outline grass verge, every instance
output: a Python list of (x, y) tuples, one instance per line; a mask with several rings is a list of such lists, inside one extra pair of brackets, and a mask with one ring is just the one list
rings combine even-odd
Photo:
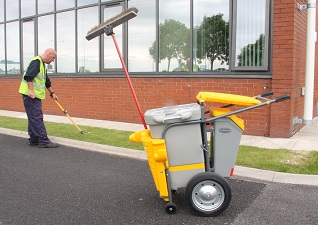
[[(244, 166), (254, 168), (280, 172), (300, 174), (307, 174), (318, 175), (318, 151), (298, 151), (282, 149), (270, 149), (247, 146), (240, 146), (237, 158), (236, 165)], [(143, 147), (141, 143), (134, 143), (129, 141), (128, 138), (132, 132), (86, 126), (80, 126), (80, 127), (84, 134), (79, 134), (77, 129), (72, 124), (68, 124), (51, 122), (45, 122), (45, 123), (49, 136), (53, 136), (88, 142), (89, 142), (138, 150), (143, 150)], [(27, 131), (27, 120), (24, 119), (0, 116), (0, 127), (16, 130)]]

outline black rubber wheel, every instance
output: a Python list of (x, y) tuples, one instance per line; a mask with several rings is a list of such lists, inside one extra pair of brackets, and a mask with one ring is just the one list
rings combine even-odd
[(171, 214), (175, 214), (177, 210), (177, 208), (176, 204), (172, 203), (167, 203), (165, 207), (165, 209), (166, 213)]
[(214, 173), (210, 172), (205, 172), (198, 174), (191, 178), (186, 187), (185, 196), (186, 202), (189, 208), (195, 213), (201, 216), (216, 216), (220, 214), (229, 206), (232, 196), (231, 192), (231, 188), (226, 179)]

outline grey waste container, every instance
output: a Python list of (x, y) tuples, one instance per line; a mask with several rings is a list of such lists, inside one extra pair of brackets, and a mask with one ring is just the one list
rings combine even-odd
[[(214, 172), (224, 177), (228, 177), (232, 176), (234, 169), (237, 156), (242, 134), (244, 127), (244, 121), (239, 118), (235, 115), (230, 116), (215, 120), (214, 125), (213, 141), (211, 145), (214, 159)], [(231, 111), (227, 109), (215, 109), (218, 110), (222, 110), (225, 114)]]
[[(190, 168), (196, 168), (192, 165), (196, 165), (204, 163), (204, 156), (202, 148), (201, 149), (202, 141), (200, 123), (193, 124), (186, 124), (179, 126), (175, 126), (168, 129), (165, 135), (166, 148), (167, 152), (170, 173), (171, 185), (171, 189), (175, 190), (180, 187), (185, 187), (190, 178), (199, 173), (204, 172), (204, 168), (184, 170), (178, 170), (178, 166), (189, 165)], [(166, 126), (173, 123), (199, 120), (201, 117), (201, 110), (199, 104), (193, 104), (177, 105), (149, 110), (144, 114), (145, 120), (149, 127), (151, 133), (151, 137), (162, 139), (163, 131)]]

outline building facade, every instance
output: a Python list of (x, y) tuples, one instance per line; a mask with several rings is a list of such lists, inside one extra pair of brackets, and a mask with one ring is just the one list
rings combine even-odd
[[(112, 38), (103, 34), (89, 41), (85, 38), (89, 30), (130, 8), (138, 9), (137, 16), (126, 23), (114, 28), (115, 37), (126, 65), (142, 111), (170, 105), (191, 103), (196, 102), (196, 94), (201, 91), (209, 91), (254, 96), (270, 91), (274, 93), (273, 97), (290, 94), (290, 100), (242, 113), (238, 116), (245, 120), (245, 129), (244, 134), (274, 137), (290, 137), (304, 125), (298, 120), (303, 118), (304, 110), (304, 95), (306, 64), (306, 51), (307, 11), (298, 9), (298, 4), (307, 4), (307, 1), (277, 0), (108, 0), (9, 0), (0, 0), (0, 86), (2, 93), (0, 97), (0, 110), (24, 111), (23, 104), (18, 91), (22, 75), (32, 57), (36, 55), (41, 55), (46, 48), (53, 47), (57, 52), (57, 59), (47, 67), (49, 77), (62, 105), (66, 107), (72, 116), (97, 119), (141, 123), (138, 112)], [(61, 111), (49, 97), (43, 102), (45, 114), (61, 115)], [(317, 116), (318, 94), (317, 84), (315, 81), (314, 88), (312, 117)], [(318, 65), (318, 57), (316, 53), (314, 65)]]

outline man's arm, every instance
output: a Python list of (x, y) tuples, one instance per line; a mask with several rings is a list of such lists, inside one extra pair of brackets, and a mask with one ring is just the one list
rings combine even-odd
[(54, 91), (54, 90), (51, 85), (51, 82), (47, 74), (46, 77), (46, 87), (50, 94), (50, 97), (55, 100), (58, 100), (58, 98)]

